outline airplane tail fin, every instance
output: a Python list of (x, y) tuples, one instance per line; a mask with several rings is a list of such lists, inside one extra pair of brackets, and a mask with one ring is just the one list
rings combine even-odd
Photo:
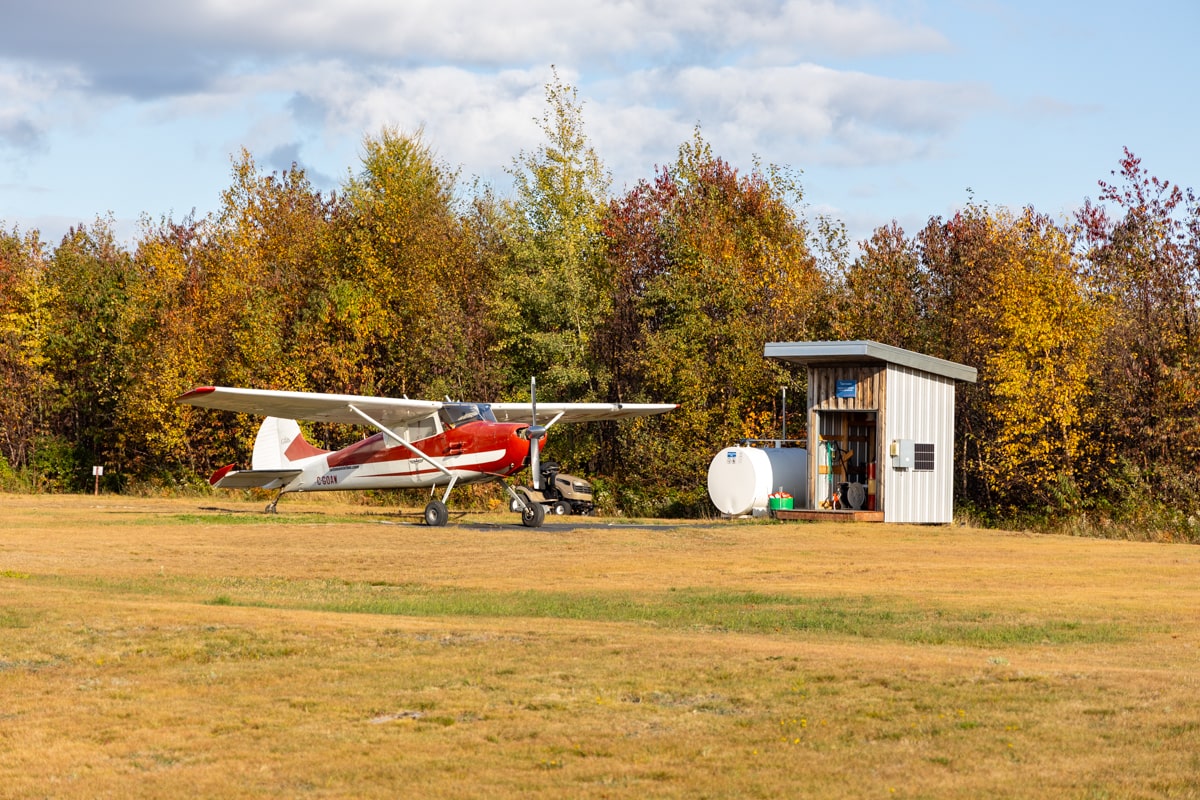
[(266, 417), (260, 426), (253, 449), (252, 462), (252, 470), (278, 470), (287, 468), (303, 459), (330, 452), (313, 446), (305, 440), (299, 426), (295, 420)]

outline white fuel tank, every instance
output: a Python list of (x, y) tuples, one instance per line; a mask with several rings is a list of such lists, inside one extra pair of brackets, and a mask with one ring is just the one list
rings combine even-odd
[(714, 456), (708, 471), (708, 492), (713, 503), (721, 513), (731, 516), (766, 514), (770, 494), (781, 489), (792, 496), (794, 508), (805, 508), (807, 501), (808, 467), (807, 449), (798, 448), (762, 448), (736, 446), (723, 449)]

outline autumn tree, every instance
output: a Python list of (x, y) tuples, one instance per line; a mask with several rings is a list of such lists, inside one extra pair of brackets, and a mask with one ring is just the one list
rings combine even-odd
[(465, 249), (458, 263), (460, 273), (457, 284), (471, 289), (456, 293), (459, 306), (459, 321), (462, 344), (460, 367), (470, 375), (471, 381), (465, 383), (458, 396), (472, 399), (495, 398), (512, 389), (511, 383), (514, 379), (510, 364), (501, 358), (500, 327), (495, 316), (497, 301), (503, 294), (501, 280), (508, 257), (507, 241), (512, 237), (507, 230), (513, 219), (508, 205), (497, 197), (493, 189), (482, 185), (477, 181), (470, 199), (460, 214)]
[(934, 218), (910, 240), (895, 223), (876, 230), (847, 274), (839, 310), (841, 331), (974, 366), (979, 370), (979, 383), (960, 386), (956, 394), (956, 478), (957, 496), (994, 517), (1030, 512), (1045, 515), (1078, 503), (1078, 477), (1085, 459), (1083, 446), (1091, 405), (1088, 371), (1096, 330), (1096, 316), (1082, 287), (1070, 234), (1030, 208), (1017, 216), (972, 201), (948, 220)]
[[(44, 347), (55, 290), (46, 279), (45, 264), (47, 257), (37, 231), (22, 234), (15, 229), (0, 232), (0, 456), (10, 469), (23, 470), (28, 467), (39, 439), (48, 433), (48, 412), (52, 402), (53, 376), (49, 369)], [(0, 464), (0, 471), (7, 473), (4, 464)]]
[(1094, 435), (1103, 452), (1099, 462), (1108, 472), (1124, 461), (1146, 475), (1200, 474), (1200, 260), (1200, 208), (1193, 192), (1150, 175), (1136, 156), (1126, 149), (1115, 183), (1101, 181), (1100, 205), (1087, 202), (1077, 215), (1083, 232), (1082, 254), (1090, 289), (1105, 322), (1093, 370), (1098, 408)]
[(315, 191), (303, 170), (296, 168), (280, 173), (260, 172), (251, 155), (244, 151), (232, 170), (232, 184), (222, 194), (221, 206), (206, 226), (206, 235), (195, 255), (195, 268), (201, 270), (201, 293), (197, 296), (199, 316), (196, 320), (212, 354), (207, 376), (215, 382), (269, 388), (302, 390), (310, 387), (306, 365), (288, 357), (296, 340), (294, 329), (312, 292), (319, 287), (327, 270), (322, 250), (328, 215), (326, 200)]
[(1077, 510), (1079, 468), (1083, 461), (1084, 437), (1094, 414), (1088, 378), (1097, 334), (1097, 316), (1082, 287), (1070, 236), (1046, 217), (1026, 208), (1018, 218), (1005, 211), (991, 212), (984, 221), (992, 256), (982, 292), (971, 307), (970, 335), (979, 358), (983, 428), (972, 443), (977, 456), (962, 466), (980, 480), (994, 510), (1009, 514), (1022, 512), (1040, 514)]
[(490, 291), (490, 276), (470, 268), (469, 250), (458, 216), (455, 194), (457, 174), (441, 163), (419, 133), (408, 135), (386, 128), (378, 137), (365, 140), (361, 171), (345, 186), (345, 240), (349, 246), (335, 289), (355, 339), (363, 344), (368, 390), (385, 394), (461, 395), (474, 389), (473, 376), (463, 357), (466, 351), (464, 316), (476, 299)]
[(313, 296), (320, 293), (329, 270), (326, 263), (330, 202), (314, 190), (302, 170), (262, 174), (247, 151), (233, 164), (231, 186), (223, 192), (219, 210), (200, 221), (148, 223), (136, 256), (138, 270), (129, 292), (138, 302), (127, 314), (133, 355), (141, 367), (130, 386), (122, 412), (125, 422), (124, 457), (166, 480), (175, 480), (173, 465), (185, 464), (198, 473), (249, 452), (260, 420), (244, 415), (214, 420), (173, 403), (175, 396), (198, 383), (298, 390), (312, 389), (303, 323)]
[(847, 271), (834, 326), (838, 338), (850, 340), (871, 340), (920, 352), (928, 352), (932, 326), (927, 305), (930, 293), (930, 275), (922, 260), (921, 248), (915, 240), (908, 238), (899, 224), (894, 222), (875, 230), (869, 239), (860, 244), (860, 252)]
[(714, 154), (698, 132), (682, 146), (675, 164), (661, 171), (653, 184), (643, 182), (612, 206), (609, 254), (617, 289), (604, 347), (612, 359), (613, 391), (624, 400), (651, 398), (681, 403), (677, 413), (620, 427), (614, 454), (638, 452), (642, 458), (621, 460), (627, 501), (636, 506), (697, 511), (705, 506), (703, 475), (714, 450), (742, 437), (774, 434), (775, 399), (790, 377), (762, 356), (764, 341), (803, 338), (824, 282), (810, 251), (807, 227), (795, 210), (800, 190), (783, 171), (758, 169), (745, 176)]
[(132, 369), (117, 411), (118, 445), (116, 465), (122, 474), (142, 483), (176, 484), (206, 470), (221, 447), (226, 446), (220, 426), (207, 425), (195, 408), (174, 403), (175, 397), (192, 386), (213, 378), (211, 360), (214, 356), (204, 330), (202, 300), (207, 282), (203, 263), (210, 221), (189, 217), (180, 221), (143, 219), (140, 239), (134, 255), (135, 266), (127, 286), (128, 305), (123, 309), (121, 325), (126, 337), (125, 358), (138, 369)]

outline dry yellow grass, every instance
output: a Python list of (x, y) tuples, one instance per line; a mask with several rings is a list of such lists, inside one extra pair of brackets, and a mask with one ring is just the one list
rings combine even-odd
[(183, 500), (0, 496), (0, 797), (1046, 797), (1200, 797), (1200, 550), (1193, 546), (1088, 540), (953, 528), (698, 523), (578, 527), (561, 520), (531, 531), (504, 516), (460, 518), (442, 530), (324, 498), (287, 498), (278, 520), (229, 497)]

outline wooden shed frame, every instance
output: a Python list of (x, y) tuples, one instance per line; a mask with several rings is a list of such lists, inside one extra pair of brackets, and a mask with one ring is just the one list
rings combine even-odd
[[(863, 340), (840, 342), (781, 342), (765, 344), (764, 357), (806, 366), (808, 373), (807, 412), (809, 482), (807, 508), (795, 510), (790, 518), (811, 519), (830, 517), (891, 522), (942, 524), (953, 521), (954, 398), (956, 381), (976, 382), (975, 368), (876, 342)], [(832, 490), (858, 482), (857, 494), (866, 494), (862, 509), (825, 508)]]

